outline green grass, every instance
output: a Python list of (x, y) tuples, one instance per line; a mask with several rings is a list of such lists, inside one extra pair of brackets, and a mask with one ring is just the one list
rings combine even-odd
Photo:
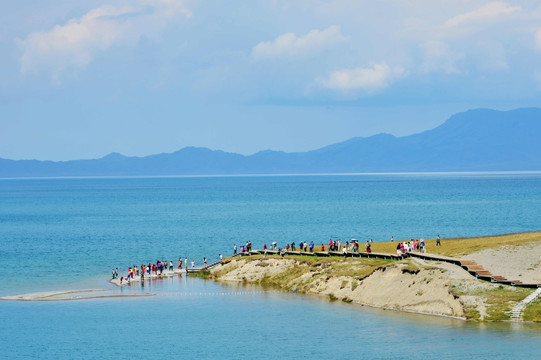
[(203, 279), (209, 279), (211, 278), (211, 274), (209, 270), (202, 270), (200, 271), (187, 274), (191, 277), (195, 277)]
[[(465, 292), (456, 287), (452, 287), (451, 291), (455, 296), (466, 295), (471, 295), (478, 296), (484, 299), (487, 315), (484, 320), (497, 321), (506, 320), (510, 320), (510, 312), (515, 305), (529, 295), (533, 291), (530, 289), (520, 288), (504, 285), (500, 285), (489, 289), (479, 289), (475, 291)], [(466, 308), (466, 317), (469, 319), (479, 319), (481, 314), (474, 308)]]
[(537, 300), (527, 305), (523, 313), (523, 320), (528, 321), (541, 322), (541, 299), (537, 299)]

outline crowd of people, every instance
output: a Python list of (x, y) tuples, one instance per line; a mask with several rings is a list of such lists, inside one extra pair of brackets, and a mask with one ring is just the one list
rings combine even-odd
[(400, 242), (397, 244), (396, 251), (397, 255), (399, 256), (406, 253), (415, 251), (424, 253), (426, 251), (426, 247), (424, 239), (412, 239), (409, 241)]
[[(300, 241), (298, 248), (300, 252), (314, 252), (314, 250), (324, 252), (341, 252), (345, 256), (349, 253), (355, 253), (359, 252), (360, 245), (358, 239), (353, 239), (344, 243), (339, 239), (335, 240), (331, 239), (327, 245), (323, 244), (316, 246), (313, 240), (309, 243)], [(397, 243), (396, 250), (397, 255), (401, 255), (411, 251), (426, 252), (425, 240), (421, 239), (412, 239), (409, 241), (401, 241)], [(283, 256), (288, 252), (297, 250), (296, 242), (288, 243), (283, 247), (278, 247), (277, 241), (273, 241), (268, 247), (266, 242), (263, 245), (264, 254), (266, 255), (268, 250), (278, 250), (278, 254)], [(252, 245), (251, 241), (247, 241), (245, 246), (240, 246), (240, 253), (248, 252), (252, 250)], [(372, 248), (373, 240), (371, 239), (366, 241), (365, 250), (368, 254), (372, 252)], [(441, 246), (441, 240), (438, 233), (436, 240), (436, 246)], [(237, 246), (235, 243), (233, 249), (233, 255), (237, 254)], [(394, 242), (394, 236), (391, 236), (390, 242)]]
[[(112, 280), (119, 279), (121, 286), (125, 280), (128, 284), (136, 277), (142, 280), (149, 276), (162, 277), (165, 271), (174, 272), (174, 264), (172, 260), (157, 260), (156, 263), (141, 264), (140, 266), (135, 265), (128, 268), (126, 275), (119, 278), (119, 271), (118, 267), (112, 269)], [(316, 246), (314, 241), (306, 242), (300, 242), (298, 248), (300, 252), (314, 252), (314, 249), (324, 252), (341, 252), (345, 256), (351, 252), (355, 253), (359, 252), (360, 245), (358, 240), (354, 239), (343, 243), (341, 239), (330, 239), (327, 245)], [(413, 251), (426, 252), (426, 247), (424, 239), (412, 239), (409, 241), (401, 241), (397, 243), (396, 252), (398, 256)], [(268, 247), (266, 243), (262, 244), (265, 256), (268, 250), (278, 250), (278, 254), (283, 256), (288, 252), (293, 251), (297, 251), (297, 246), (295, 242), (287, 243), (285, 247), (278, 247), (278, 242), (274, 241)], [(188, 269), (188, 258), (179, 257), (176, 266), (177, 270)], [(240, 253), (248, 252), (252, 250), (252, 241), (247, 241), (245, 245), (240, 246)], [(373, 239), (366, 240), (365, 251), (368, 253), (372, 252)], [(203, 269), (209, 265), (206, 257), (203, 257)], [(441, 246), (441, 240), (438, 233), (436, 240), (436, 246)], [(238, 249), (236, 244), (233, 245), (233, 255), (236, 255)], [(195, 268), (195, 260), (191, 259), (191, 267)], [(223, 256), (219, 253), (220, 262), (223, 262)], [(394, 242), (394, 236), (391, 236), (390, 242)]]
[[(164, 273), (169, 272), (169, 273), (174, 272), (174, 264), (172, 260), (169, 261), (165, 260), (157, 260), (156, 263), (141, 264), (140, 266), (134, 265), (128, 268), (125, 276), (119, 276), (119, 268), (117, 267), (112, 269), (112, 280), (118, 279), (120, 284), (129, 283), (137, 278), (144, 282), (145, 277), (163, 277)], [(180, 270), (184, 269), (188, 269), (188, 258), (179, 257), (177, 262), (176, 269)], [(208, 261), (205, 256), (203, 259), (204, 268), (208, 266)], [(195, 260), (191, 259), (191, 267), (195, 269)], [(219, 254), (220, 261), (223, 261), (223, 255)]]

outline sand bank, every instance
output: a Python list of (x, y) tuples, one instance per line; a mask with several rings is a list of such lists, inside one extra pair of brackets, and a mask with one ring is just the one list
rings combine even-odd
[(155, 294), (119, 294), (111, 293), (111, 289), (85, 289), (81, 290), (53, 291), (32, 293), (0, 297), (0, 300), (17, 301), (56, 301), (79, 300), (105, 298), (128, 297), (153, 296)]
[(462, 258), (474, 260), (486, 269), (494, 274), (503, 276), (509, 279), (522, 281), (524, 283), (534, 283), (541, 284), (541, 243), (536, 243), (513, 245), (504, 245), (496, 248), (486, 249), (465, 256)]

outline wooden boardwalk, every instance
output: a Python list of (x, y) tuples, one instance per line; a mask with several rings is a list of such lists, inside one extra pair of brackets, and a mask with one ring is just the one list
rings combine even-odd
[(541, 287), (541, 284), (531, 283), (524, 283), (519, 280), (509, 280), (502, 276), (493, 274), (487, 270), (481, 265), (474, 260), (469, 260), (459, 259), (433, 254), (429, 254), (412, 252), (408, 254), (413, 257), (421, 258), (426, 260), (441, 261), (452, 263), (458, 266), (460, 266), (478, 279), (498, 283), (515, 286), (530, 288), (536, 288)]
[[(519, 280), (509, 280), (502, 276), (495, 275), (483, 268), (484, 267), (473, 260), (458, 259), (435, 254), (414, 252), (410, 252), (400, 255), (384, 253), (364, 252), (350, 252), (344, 253), (336, 251), (326, 252), (316, 251), (312, 252), (306, 251), (286, 251), (283, 256), (293, 255), (304, 256), (329, 257), (348, 257), (371, 258), (376, 258), (392, 260), (401, 260), (410, 257), (414, 257), (432, 261), (441, 261), (453, 264), (461, 267), (467, 271), (477, 279), (508, 285), (527, 288), (541, 288), (541, 284), (531, 283), (524, 283)], [(263, 250), (252, 250), (248, 252), (238, 253), (233, 256), (244, 256), (261, 255), (266, 252)], [(187, 272), (195, 272), (211, 268), (221, 263), (219, 261), (203, 268), (196, 268), (188, 269)], [(267, 255), (280, 255), (279, 250), (267, 250)]]

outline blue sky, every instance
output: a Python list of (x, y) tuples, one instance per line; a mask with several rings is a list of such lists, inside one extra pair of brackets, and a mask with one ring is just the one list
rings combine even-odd
[(483, 107), (503, 110), (541, 105), (541, 4), (536, 1), (421, 1), (306, 0), (288, 1), (106, 0), (26, 0), (0, 3), (0, 158), (60, 160), (101, 157), (113, 151), (134, 157), (175, 151), (188, 145), (248, 154), (262, 150), (305, 151), (358, 136), (364, 137), (383, 132), (403, 136), (436, 127), (456, 112)]

